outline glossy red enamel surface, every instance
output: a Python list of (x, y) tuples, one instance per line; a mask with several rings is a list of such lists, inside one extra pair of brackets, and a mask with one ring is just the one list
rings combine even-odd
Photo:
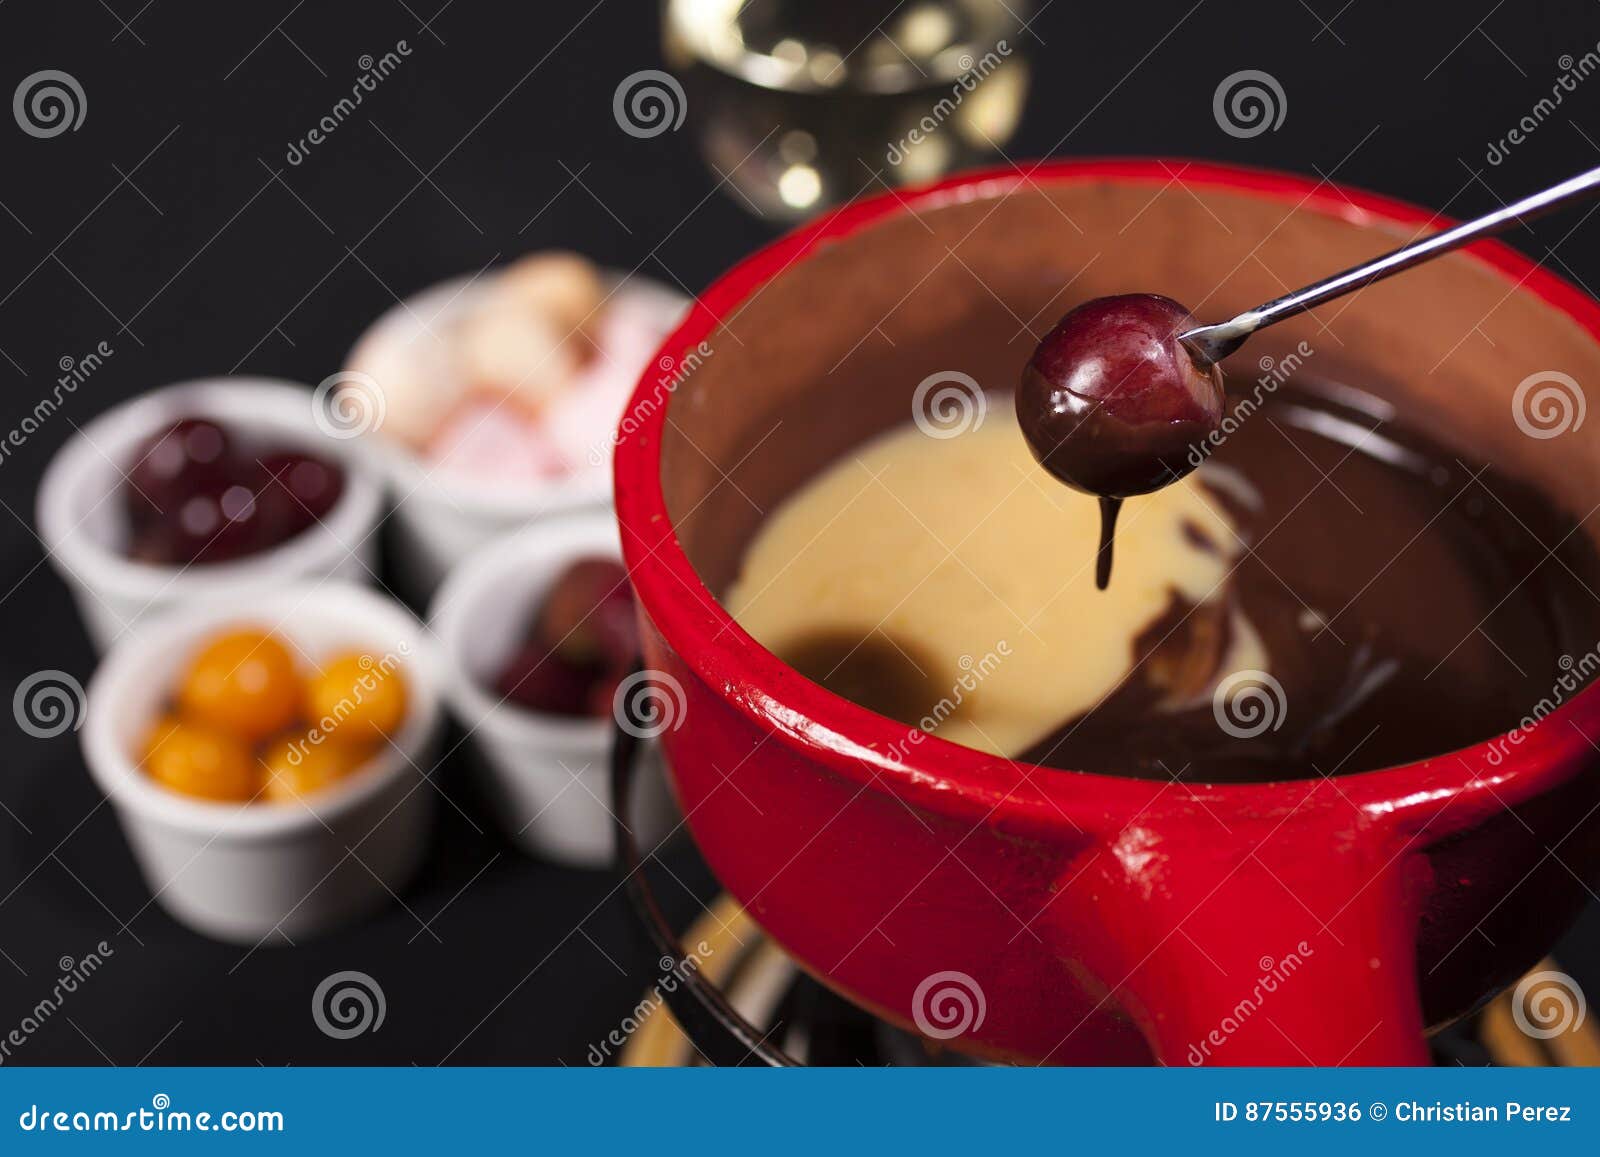
[[(963, 973), (982, 994), (983, 1017), (951, 1044), (1005, 1056), (1070, 1063), (1163, 1063), (1300, 1064), (1425, 1063), (1422, 1027), (1460, 1013), (1535, 960), (1584, 896), (1578, 876), (1594, 877), (1600, 842), (1573, 826), (1600, 801), (1594, 741), (1600, 738), (1600, 694), (1592, 687), (1501, 753), (1487, 744), (1411, 765), (1328, 780), (1225, 786), (1173, 785), (1028, 767), (929, 737), (897, 761), (886, 754), (906, 730), (801, 678), (743, 632), (710, 595), (678, 545), (660, 486), (660, 436), (668, 409), (645, 404), (656, 383), (652, 374), (635, 395), (640, 422), (618, 445), (615, 484), (624, 553), (645, 619), (645, 658), (685, 687), (684, 725), (662, 737), (692, 832), (721, 881), (805, 967), (877, 1013), (910, 1025), (936, 973)], [(896, 193), (846, 206), (749, 257), (709, 288), (660, 354), (673, 357), (711, 336), (718, 318), (814, 248), (892, 214), (1054, 182), (1117, 180), (1165, 187), (1177, 162), (1103, 159), (972, 174), (914, 193)], [(1186, 162), (1184, 183), (1245, 193), (1365, 226), (1447, 225), (1447, 220), (1373, 194), (1268, 172)], [(1487, 242), (1469, 251), (1519, 292), (1536, 294), (1600, 337), (1600, 305), (1507, 247)], [(1566, 840), (1559, 862), (1544, 852)]]

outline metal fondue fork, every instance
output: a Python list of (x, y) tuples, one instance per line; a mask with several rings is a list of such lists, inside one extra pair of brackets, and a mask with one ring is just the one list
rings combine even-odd
[(1257, 331), (1347, 293), (1483, 238), (1503, 231), (1522, 220), (1538, 217), (1600, 188), (1600, 168), (1595, 168), (1485, 215), (1445, 231), (1427, 237), (1268, 302), (1221, 323), (1196, 328), (1179, 335), (1195, 361), (1204, 369), (1230, 355)]

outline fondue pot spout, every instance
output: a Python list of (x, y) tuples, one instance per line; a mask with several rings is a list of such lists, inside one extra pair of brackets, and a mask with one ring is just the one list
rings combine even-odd
[[(1426, 1064), (1425, 1036), (1511, 983), (1550, 948), (1600, 873), (1600, 696), (1580, 680), (1600, 664), (1600, 643), (1512, 730), (1410, 764), (1349, 774), (1233, 784), (1147, 780), (1034, 766), (945, 741), (827, 691), (759, 644), (721, 604), (764, 517), (820, 472), (912, 418), (918, 384), (952, 372), (995, 391), (1011, 388), (1038, 339), (1018, 322), (1131, 289), (1158, 291), (1219, 317), (1382, 253), (1439, 224), (1436, 214), (1325, 181), (1186, 161), (1108, 159), (983, 172), (842, 207), (755, 254), (711, 285), (653, 361), (621, 420), (614, 463), (621, 542), (641, 615), (644, 666), (661, 709), (651, 720), (689, 829), (720, 882), (803, 968), (854, 1003), (943, 1047), (990, 1058), (1065, 1064)], [(1505, 246), (1487, 241), (1344, 298), (1329, 337), (1310, 314), (1290, 319), (1252, 341), (1314, 350), (1318, 374), (1364, 384), (1386, 407), (1537, 492), (1594, 539), (1600, 480), (1600, 421), (1577, 424), (1557, 438), (1531, 437), (1512, 414), (1519, 387), (1556, 370), (1569, 381), (1600, 382), (1600, 304)], [(1251, 381), (1265, 344), (1234, 371)]]

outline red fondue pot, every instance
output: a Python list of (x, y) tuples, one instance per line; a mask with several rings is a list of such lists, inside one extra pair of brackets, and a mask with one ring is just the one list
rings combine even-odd
[[(1541, 722), (1471, 748), (1404, 766), (1340, 777), (1243, 785), (1163, 784), (1022, 765), (908, 730), (808, 682), (747, 635), (715, 601), (765, 511), (855, 444), (909, 417), (911, 390), (932, 371), (958, 369), (1007, 390), (1036, 339), (1028, 331), (1089, 296), (1142, 289), (1173, 295), (1205, 318), (1222, 317), (1448, 222), (1386, 198), (1286, 175), (1178, 161), (1099, 160), (981, 173), (849, 205), (752, 255), (709, 288), (640, 384), (619, 436), (615, 483), (622, 543), (645, 623), (645, 663), (682, 687), (681, 708), (661, 738), (688, 826), (719, 879), (806, 970), (873, 1013), (986, 1056), (1062, 1063), (1425, 1064), (1425, 1031), (1467, 1011), (1536, 961), (1575, 912), (1596, 873), (1600, 691), (1553, 688)], [(1328, 375), (1368, 386), (1408, 416), (1539, 487), (1581, 519), (1600, 490), (1599, 423), (1548, 440), (1526, 437), (1512, 420), (1512, 391), (1529, 374), (1553, 369), (1600, 382), (1600, 305), (1503, 245), (1487, 243), (1361, 293), (1331, 312), (1285, 324), (1271, 341), (1310, 344)], [(975, 350), (944, 338), (950, 318), (993, 314), (994, 348)], [(1230, 372), (1230, 381), (1254, 380), (1265, 337)]]

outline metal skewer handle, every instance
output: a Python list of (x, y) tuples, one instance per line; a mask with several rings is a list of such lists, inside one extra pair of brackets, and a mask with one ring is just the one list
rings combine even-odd
[(1200, 327), (1179, 335), (1199, 364), (1206, 368), (1234, 352), (1256, 331), (1431, 259), (1564, 206), (1600, 188), (1600, 168), (1595, 168), (1485, 215), (1413, 243), (1268, 302), (1220, 324)]

